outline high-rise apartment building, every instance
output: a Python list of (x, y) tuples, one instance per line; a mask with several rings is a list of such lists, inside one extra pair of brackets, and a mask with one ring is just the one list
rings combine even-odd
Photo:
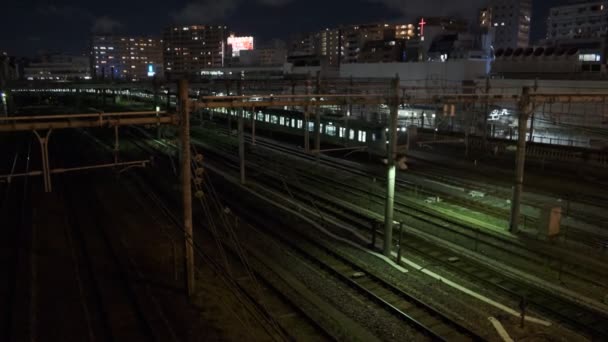
[(532, 0), (493, 0), (491, 3), (491, 9), (492, 25), (495, 31), (494, 44), (494, 48), (509, 48), (526, 47), (529, 45), (530, 35), (531, 13), (531, 4)]
[[(396, 40), (408, 40), (416, 36), (414, 24), (397, 25), (381, 24), (365, 24), (363, 25), (353, 25), (332, 29), (326, 29), (318, 33), (319, 44), (319, 54), (327, 58), (329, 65), (333, 66), (337, 66), (343, 63), (356, 63), (361, 61), (363, 51), (365, 46), (372, 42), (377, 42), (377, 47), (384, 46), (384, 41), (390, 46), (401, 45), (393, 43)], [(370, 61), (376, 54), (367, 53), (365, 60)]]
[(110, 35), (94, 35), (92, 38), (91, 53), (91, 65), (93, 72), (93, 76), (98, 79), (116, 80), (144, 80), (154, 77), (163, 78), (162, 42), (159, 38), (147, 37), (133, 37)]
[(547, 39), (551, 41), (555, 41), (567, 39), (580, 39), (606, 37), (608, 30), (608, 2), (604, 1), (596, 1), (569, 5), (552, 7), (547, 22)]
[(568, 5), (552, 7), (547, 22), (547, 45), (553, 46), (563, 49), (575, 49), (579, 51), (579, 61), (582, 62), (582, 69), (585, 71), (601, 71), (602, 65), (608, 61), (607, 54), (608, 56), (608, 2), (604, 1), (596, 1), (594, 2), (586, 2)]
[(331, 29), (327, 28), (318, 34), (318, 38), (319, 54), (327, 59), (329, 66), (338, 66), (340, 63), (344, 55), (343, 33), (342, 29), (337, 28), (335, 29)]
[(492, 8), (488, 7), (487, 8), (483, 8), (479, 10), (478, 19), (478, 23), (480, 28), (486, 32), (490, 30), (492, 26)]
[(201, 70), (212, 67), (224, 67), (226, 58), (231, 55), (230, 49), (227, 44), (228, 30), (226, 26), (218, 25), (194, 25), (192, 26), (179, 26), (169, 27), (164, 30), (163, 37), (163, 52), (165, 71), (167, 78), (172, 78), (198, 75)]
[(309, 33), (305, 34), (299, 34), (293, 35), (290, 39), (288, 48), (288, 52), (289, 56), (308, 56), (317, 55), (320, 51), (319, 43), (320, 43), (319, 35), (314, 33)]

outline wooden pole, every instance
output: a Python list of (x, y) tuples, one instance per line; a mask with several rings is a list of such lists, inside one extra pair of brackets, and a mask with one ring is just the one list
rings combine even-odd
[(526, 142), (527, 124), (530, 113), (530, 108), (529, 87), (524, 87), (522, 91), (522, 95), (520, 99), (518, 121), (518, 141), (516, 157), (516, 168), (515, 183), (513, 191), (513, 197), (511, 205), (511, 213), (509, 231), (513, 233), (517, 233), (519, 229), (519, 221), (521, 201), (521, 197), (523, 192), (524, 172), (526, 148)]
[(191, 179), (191, 164), (190, 141), (189, 104), (188, 95), (189, 86), (187, 79), (181, 79), (178, 84), (179, 104), (179, 110), (181, 115), (180, 136), (181, 146), (182, 190), (183, 212), (183, 219), (185, 238), (185, 250), (186, 292), (190, 299), (195, 293), (195, 269), (194, 260), (193, 237), (192, 208)]

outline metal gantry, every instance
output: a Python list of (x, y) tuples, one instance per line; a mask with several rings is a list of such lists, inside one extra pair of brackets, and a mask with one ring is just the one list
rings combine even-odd
[[(177, 124), (176, 117), (165, 112), (146, 111), (141, 112), (94, 113), (80, 114), (63, 114), (57, 115), (35, 116), (0, 117), (0, 132), (8, 132), (31, 131), (35, 134), (40, 145), (42, 170), (18, 174), (0, 175), (0, 179), (9, 179), (24, 176), (43, 176), (45, 192), (52, 192), (52, 174), (72, 172), (85, 170), (118, 167), (132, 167), (136, 165), (144, 166), (150, 161), (141, 161), (118, 163), (118, 127), (132, 125), (165, 124)], [(115, 136), (115, 156), (114, 163), (94, 165), (71, 168), (50, 169), (50, 158), (48, 148), (52, 132), (70, 128), (114, 128)]]

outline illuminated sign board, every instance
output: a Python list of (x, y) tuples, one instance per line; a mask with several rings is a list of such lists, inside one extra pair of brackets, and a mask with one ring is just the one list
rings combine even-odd
[(227, 44), (232, 45), (232, 57), (236, 57), (240, 55), (240, 51), (247, 50), (254, 50), (254, 38), (250, 36), (248, 37), (238, 37), (231, 35), (227, 40)]
[(506, 109), (500, 109), (502, 110), (494, 109), (490, 114), (488, 120), (491, 121), (496, 121), (500, 120), (501, 117), (510, 115), (509, 114), (509, 111)]
[(148, 77), (152, 77), (155, 76), (156, 72), (155, 71), (154, 65), (150, 64), (149, 64), (147, 68), (148, 71), (147, 72)]

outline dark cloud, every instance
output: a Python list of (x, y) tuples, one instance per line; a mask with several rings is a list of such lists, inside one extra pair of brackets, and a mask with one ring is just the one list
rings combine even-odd
[(468, 0), (464, 1), (450, 0), (365, 0), (374, 3), (380, 3), (391, 9), (398, 11), (404, 19), (411, 20), (423, 16), (454, 16), (466, 19), (474, 19), (477, 14), (477, 10), (488, 5), (489, 0)]
[(271, 6), (283, 6), (290, 3), (294, 1), (295, 0), (258, 0), (258, 2), (264, 5)]
[(94, 17), (92, 13), (85, 9), (77, 7), (68, 6), (46, 5), (36, 7), (35, 12), (39, 15), (51, 17), (58, 17), (67, 19), (80, 18), (91, 19)]
[[(188, 3), (178, 11), (172, 12), (171, 15), (171, 19), (175, 22), (183, 24), (195, 24), (214, 22), (225, 18), (232, 14), (241, 6), (250, 0), (197, 0)], [(294, 1), (295, 0), (256, 0), (255, 2), (266, 6), (270, 6), (274, 7), (279, 6), (283, 6)]]
[(200, 0), (195, 2), (191, 2), (178, 11), (171, 13), (171, 17), (175, 22), (183, 24), (198, 24), (202, 23), (215, 22), (216, 20), (224, 18), (235, 10), (237, 7), (239, 0)]
[(96, 33), (112, 33), (124, 26), (119, 22), (107, 16), (101, 16), (103, 17), (96, 18), (94, 22), (92, 27), (92, 31)]

